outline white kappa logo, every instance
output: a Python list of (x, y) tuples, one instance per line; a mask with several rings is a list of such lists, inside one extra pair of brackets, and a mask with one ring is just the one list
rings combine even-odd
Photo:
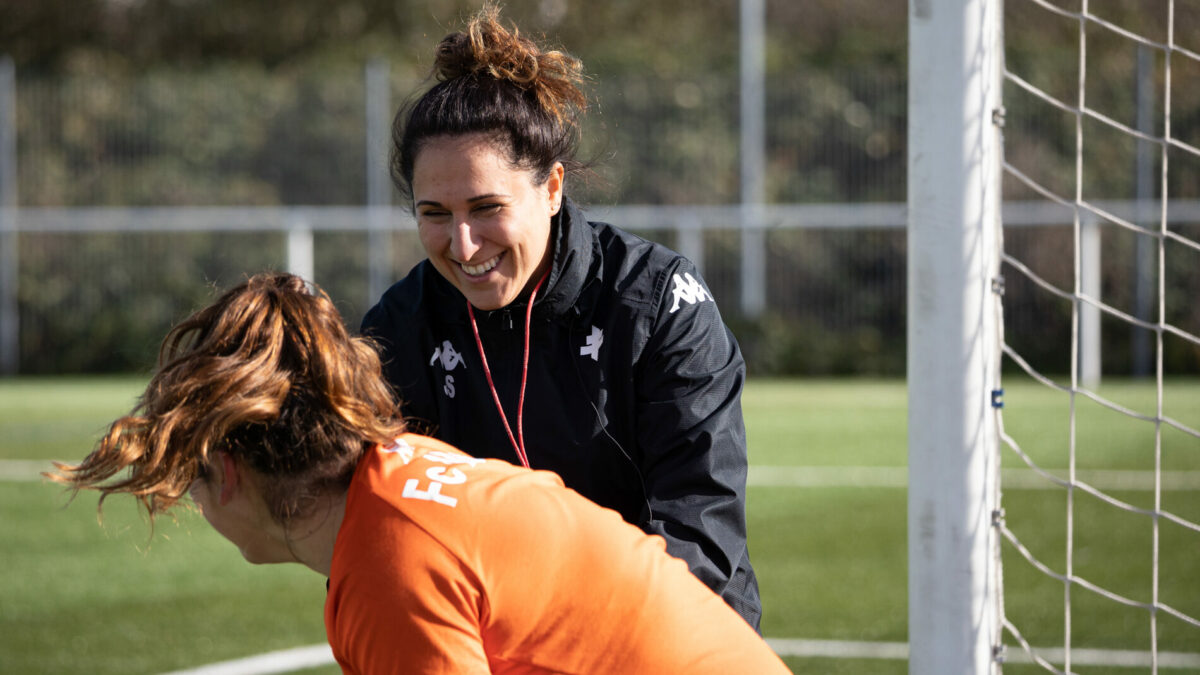
[(435, 348), (428, 365), (433, 366), (439, 362), (446, 373), (443, 388), (445, 395), (449, 398), (455, 398), (456, 390), (454, 376), (448, 373), (460, 365), (465, 369), (465, 361), (461, 353), (455, 349), (449, 340), (443, 340), (441, 347)]
[(458, 352), (448, 340), (444, 340), (441, 346), (435, 349), (429, 362), (430, 367), (440, 361), (444, 370), (451, 371), (461, 364), (465, 368), (465, 362), (461, 353)]
[(593, 325), (591, 334), (586, 339), (586, 345), (580, 348), (580, 356), (590, 356), (594, 361), (598, 361), (598, 353), (603, 341), (603, 330)]
[(701, 302), (714, 300), (711, 294), (689, 272), (682, 275), (676, 273), (673, 277), (673, 292), (674, 301), (669, 313), (674, 313), (679, 309), (681, 300), (688, 304), (695, 304)]

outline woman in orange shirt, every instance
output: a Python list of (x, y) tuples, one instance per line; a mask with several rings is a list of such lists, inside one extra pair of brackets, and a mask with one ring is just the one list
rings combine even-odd
[(787, 673), (786, 667), (749, 625), (689, 572), (685, 563), (666, 554), (663, 538), (645, 533), (562, 485), (556, 474), (471, 457), (435, 439), (408, 433), (383, 377), (378, 356), (368, 342), (349, 336), (332, 301), (293, 275), (261, 275), (243, 283), (172, 330), (162, 345), (159, 366), (135, 411), (116, 421), (94, 451), (79, 465), (62, 465), (56, 478), (73, 488), (134, 495), (152, 517), (171, 509), (187, 492), (211, 525), (254, 563), (300, 562), (330, 579), (325, 615), (328, 639), (345, 673)]

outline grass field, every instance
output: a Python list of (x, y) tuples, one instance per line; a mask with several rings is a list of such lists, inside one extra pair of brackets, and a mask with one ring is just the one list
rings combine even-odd
[[(177, 522), (161, 521), (152, 537), (128, 500), (110, 500), (102, 528), (96, 524), (95, 498), (89, 494), (68, 505), (60, 489), (34, 481), (0, 480), (0, 673), (146, 673), (166, 671), (322, 642), (323, 579), (299, 566), (250, 567), (195, 514), (181, 512)], [(751, 551), (764, 599), (763, 632), (769, 637), (895, 643), (907, 640), (906, 490), (902, 487), (829, 485), (813, 487), (752, 485), (748, 499)], [(901, 381), (751, 381), (744, 398), (752, 464), (756, 467), (879, 467), (902, 471), (906, 463), (906, 390)], [(0, 379), (0, 460), (75, 459), (85, 454), (107, 422), (131, 406), (142, 379)], [(1075, 570), (1085, 578), (1137, 599), (1150, 598), (1151, 518), (1123, 512), (1085, 495), (1075, 497)], [(1078, 471), (1153, 469), (1153, 425), (1120, 416), (1092, 403), (1076, 401)], [(1006, 384), (1005, 428), (1040, 465), (1065, 475), (1070, 401), (1065, 395), (1020, 383)], [(1063, 645), (1063, 585), (1043, 577), (1005, 546), (1005, 611), (1035, 645)], [(1149, 615), (1076, 590), (1072, 596), (1072, 647), (1143, 650), (1149, 647)], [(1056, 569), (1063, 569), (1066, 502), (1064, 490), (1005, 490), (1007, 523), (1039, 557)], [(1192, 616), (1200, 615), (1200, 534), (1160, 520), (1159, 599)], [(893, 659), (788, 657), (795, 672), (840, 673), (906, 673), (907, 663)], [(1162, 468), (1180, 473), (1200, 471), (1200, 440), (1170, 429), (1163, 433)], [(1195, 428), (1200, 424), (1200, 381), (1178, 381), (1168, 384), (1164, 412)], [(1157, 627), (1160, 650), (1200, 653), (1200, 630), (1163, 614)], [(1106, 386), (1102, 393), (1133, 409), (1154, 411), (1154, 387), (1125, 383)], [(1200, 490), (1163, 491), (1162, 507), (1194, 521), (1200, 518)], [(1135, 505), (1146, 505), (1153, 493), (1130, 489), (1113, 494)], [(1150, 670), (1078, 665), (1079, 673), (1130, 673)], [(1043, 672), (1030, 666), (1009, 665), (1005, 673)], [(1023, 465), (1007, 450), (1003, 465), (1014, 470)], [(332, 667), (305, 672), (333, 673)]]

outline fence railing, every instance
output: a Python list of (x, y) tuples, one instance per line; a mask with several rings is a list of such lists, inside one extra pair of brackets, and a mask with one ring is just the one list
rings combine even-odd
[[(0, 287), (0, 346), (5, 374), (20, 372), (21, 318), (76, 310), (53, 300), (41, 287), (50, 271), (61, 276), (56, 285), (85, 287), (94, 283), (84, 268), (147, 266), (136, 259), (162, 257), (161, 253), (132, 251), (120, 260), (79, 262), (80, 256), (101, 256), (87, 236), (218, 234), (231, 241), (254, 233), (279, 234), (275, 242), (234, 243), (235, 248), (268, 246), (278, 252), (228, 263), (245, 274), (269, 265), (281, 267), (328, 286), (336, 275), (344, 280), (333, 284), (348, 305), (365, 309), (421, 255), (411, 214), (399, 207), (350, 206), (346, 207), (180, 207), (8, 208), (0, 241), (0, 259), (5, 261)], [(740, 205), (703, 206), (599, 205), (586, 209), (590, 218), (609, 222), (664, 242), (698, 263), (728, 315), (742, 316), (747, 265), (764, 280), (751, 302), (772, 311), (796, 314), (825, 301), (819, 295), (844, 291), (848, 299), (864, 275), (880, 274), (889, 299), (882, 306), (903, 298), (903, 238), (907, 207), (895, 202), (852, 204), (767, 204), (747, 209)], [(1004, 222), (1011, 227), (1046, 227), (1057, 231), (1072, 224), (1072, 210), (1047, 202), (1015, 202), (1004, 205)], [(1101, 260), (1099, 218), (1081, 219), (1084, 284), (1099, 298), (1100, 271), (1118, 262)], [(825, 239), (841, 232), (855, 240), (869, 233), (891, 233), (889, 249), (873, 257), (885, 270), (864, 269), (845, 252), (863, 247), (855, 243), (829, 250)], [(1086, 379), (1099, 378), (1101, 367), (1099, 309), (1085, 307), (1081, 320), (1082, 344), (1081, 371)], [(74, 236), (53, 259), (26, 262), (23, 274), (18, 249), (23, 238), (45, 237)], [(832, 289), (782, 288), (813, 283), (790, 268), (818, 264), (834, 269)], [(1200, 200), (1175, 200), (1166, 209), (1173, 223), (1200, 224)], [(1098, 203), (1103, 211), (1132, 219), (1141, 212), (1134, 201)], [(743, 221), (763, 235), (761, 251), (744, 251)], [(869, 308), (856, 307), (849, 322), (871, 321)], [(192, 284), (214, 283), (213, 272), (195, 272)], [(187, 257), (184, 243), (161, 244), (175, 255)], [(162, 311), (175, 316), (191, 308), (179, 306)], [(133, 284), (156, 285), (151, 275)], [(198, 252), (194, 255), (228, 256), (227, 252)], [(107, 302), (121, 302), (119, 288)], [(346, 283), (345, 275), (358, 276), (358, 281)], [(402, 245), (389, 245), (391, 239), (403, 239)], [(26, 241), (27, 256), (36, 248)]]

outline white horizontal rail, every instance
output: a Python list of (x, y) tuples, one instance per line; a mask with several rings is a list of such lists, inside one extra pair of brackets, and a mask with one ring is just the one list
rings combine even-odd
[[(248, 231), (287, 231), (300, 223), (315, 231), (349, 231), (373, 229), (371, 210), (364, 206), (301, 207), (277, 206), (246, 206), (242, 207), (19, 207), (14, 209), (16, 230), (23, 232)], [(765, 229), (877, 229), (905, 227), (908, 207), (902, 202), (858, 203), (766, 204), (751, 209), (755, 216), (751, 223)], [(737, 230), (744, 214), (739, 205), (630, 205), (618, 206), (596, 205), (585, 208), (590, 218), (616, 224), (626, 229)], [(1002, 215), (1006, 226), (1070, 225), (1073, 221), (1072, 207), (1045, 201), (1005, 202)], [(1167, 212), (1169, 223), (1200, 223), (1200, 200), (1169, 200)], [(1126, 221), (1137, 221), (1146, 203), (1127, 200), (1095, 202), (1091, 205)], [(415, 222), (409, 209), (390, 206), (382, 220), (395, 230), (415, 230)]]
[[(300, 227), (313, 230), (369, 230), (373, 221), (373, 208), (364, 206), (347, 206), (327, 207), (246, 206), (236, 207), (22, 207), (16, 210), (16, 229), (27, 232), (186, 232), (209, 231), (286, 231)], [(404, 209), (387, 209), (386, 223), (397, 229), (416, 229), (411, 213)]]

